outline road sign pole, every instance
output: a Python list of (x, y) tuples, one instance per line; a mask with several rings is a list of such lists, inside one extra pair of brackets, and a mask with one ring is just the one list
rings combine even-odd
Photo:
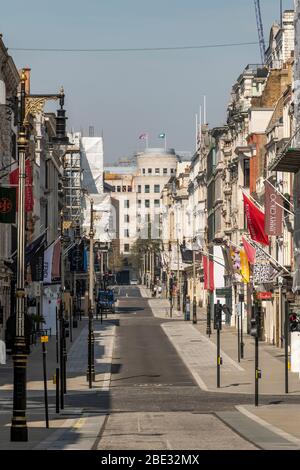
[(289, 305), (287, 301), (285, 301), (285, 323), (284, 327), (285, 333), (285, 393), (288, 393), (288, 387), (289, 389), (288, 382), (289, 360), (288, 350), (289, 342)]
[(220, 388), (220, 368), (221, 364), (220, 347), (220, 330), (221, 329), (217, 328), (217, 388)]
[(56, 368), (56, 413), (59, 413), (60, 410), (59, 405), (59, 368)]
[(44, 394), (45, 410), (46, 428), (49, 428), (49, 422), (48, 403), (47, 383), (46, 360), (46, 342), (49, 338), (45, 336), (46, 337), (41, 337), (42, 346), (43, 360), (43, 369), (44, 389)]
[(240, 358), (243, 359), (244, 357), (244, 351), (243, 332), (243, 310), (244, 294), (242, 291), (239, 296), (240, 306), (240, 328), (241, 326), (240, 333)]
[(238, 338), (238, 362), (240, 362), (241, 343), (240, 338), (240, 314), (238, 311), (237, 316), (237, 322)]

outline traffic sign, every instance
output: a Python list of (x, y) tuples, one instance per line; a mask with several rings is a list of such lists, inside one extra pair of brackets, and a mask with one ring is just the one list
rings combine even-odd
[(45, 343), (48, 342), (48, 336), (41, 336), (40, 339), (41, 343)]

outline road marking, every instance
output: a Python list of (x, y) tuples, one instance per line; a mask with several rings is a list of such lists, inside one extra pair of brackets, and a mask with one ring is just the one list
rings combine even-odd
[(80, 418), (74, 425), (73, 427), (76, 428), (81, 428), (86, 422), (86, 418)]
[(284, 439), (300, 447), (300, 439), (299, 439), (292, 435), (275, 426), (271, 424), (259, 417), (254, 414), (248, 410), (243, 406), (239, 405), (234, 406), (238, 411), (254, 421), (262, 426), (267, 429), (278, 435)]

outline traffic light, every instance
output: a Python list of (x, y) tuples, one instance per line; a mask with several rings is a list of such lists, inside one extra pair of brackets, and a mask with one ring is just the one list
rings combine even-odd
[(258, 333), (257, 324), (257, 322), (255, 318), (251, 318), (250, 321), (250, 335), (256, 337)]
[(262, 308), (260, 303), (255, 303), (252, 307), (252, 317), (250, 321), (250, 335), (255, 337), (259, 335), (260, 321), (262, 313)]
[(214, 329), (221, 330), (222, 328), (222, 305), (219, 303), (215, 304), (214, 305)]

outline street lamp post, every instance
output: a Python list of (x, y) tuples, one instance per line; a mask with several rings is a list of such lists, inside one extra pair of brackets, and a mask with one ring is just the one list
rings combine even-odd
[(196, 264), (195, 255), (195, 251), (193, 248), (193, 324), (196, 324), (197, 322), (197, 310), (196, 293)]
[(179, 278), (180, 274), (179, 263), (179, 254), (180, 252), (179, 241), (177, 238), (177, 310), (180, 311), (180, 285)]
[(94, 245), (94, 235), (93, 218), (94, 214), (93, 205), (93, 201), (91, 198), (90, 203), (90, 230), (89, 234), (90, 240), (89, 265), (89, 312), (88, 335), (88, 376), (89, 388), (92, 388), (92, 381), (95, 380), (94, 355), (94, 339), (93, 324), (94, 302)]
[(26, 78), (26, 72), (23, 68), (21, 76), (20, 98), (18, 136), (18, 158), (19, 170), (18, 193), (17, 239), (17, 275), (16, 298), (16, 331), (13, 352), (13, 371), (14, 377), (13, 400), (13, 413), (11, 427), (11, 441), (20, 441), (24, 442), (28, 440), (28, 432), (26, 416), (26, 384), (27, 350), (25, 340), (25, 183), (26, 177), (25, 162), (28, 145), (27, 130), (29, 125), (28, 121), (29, 115), (34, 116), (42, 112), (46, 101), (59, 99), (60, 103), (60, 108), (56, 117), (56, 136), (53, 140), (60, 144), (68, 144), (68, 139), (65, 133), (66, 119), (64, 107), (64, 92), (62, 87), (60, 94), (48, 95), (32, 95), (26, 94), (25, 84)]
[(20, 116), (18, 146), (19, 174), (18, 189), (18, 206), (17, 229), (18, 250), (17, 253), (17, 276), (16, 299), (16, 332), (14, 345), (13, 358), (14, 385), (13, 396), (13, 414), (11, 426), (11, 441), (28, 441), (28, 432), (26, 416), (26, 380), (27, 354), (25, 340), (25, 291), (24, 287), (25, 273), (25, 261), (24, 257), (25, 235), (25, 166), (26, 150), (28, 144), (24, 122), (25, 114), (25, 73), (23, 70), (21, 80), (20, 111)]

